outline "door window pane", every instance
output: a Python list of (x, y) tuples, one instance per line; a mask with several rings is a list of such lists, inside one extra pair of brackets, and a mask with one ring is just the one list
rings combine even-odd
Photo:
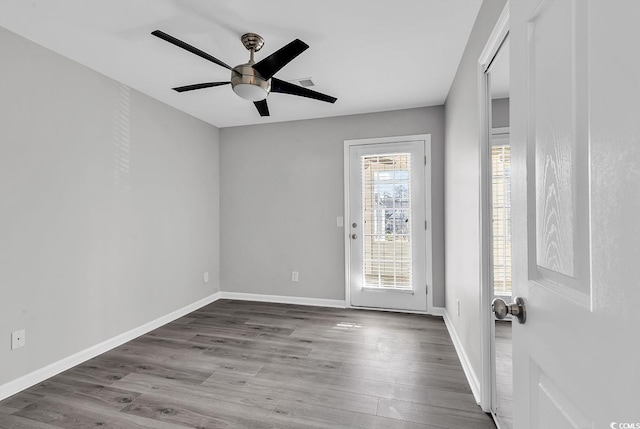
[(362, 180), (364, 240), (363, 262), (365, 287), (401, 289), (412, 289), (411, 226), (411, 170), (411, 153), (399, 153), (362, 156)]
[(493, 273), (494, 295), (511, 295), (511, 172), (510, 145), (494, 145), (492, 149), (492, 221)]

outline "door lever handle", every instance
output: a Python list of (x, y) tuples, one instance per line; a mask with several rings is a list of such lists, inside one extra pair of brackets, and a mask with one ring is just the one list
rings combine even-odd
[(495, 298), (492, 302), (492, 310), (494, 313), (496, 318), (501, 320), (505, 318), (509, 314), (517, 318), (520, 324), (524, 324), (526, 321), (526, 309), (525, 304), (523, 299), (519, 297), (515, 297), (515, 302), (510, 304), (506, 304), (504, 300), (500, 298)]

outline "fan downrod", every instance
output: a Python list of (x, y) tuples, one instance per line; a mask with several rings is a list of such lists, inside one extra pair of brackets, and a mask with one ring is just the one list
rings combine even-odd
[(250, 51), (257, 52), (263, 47), (264, 43), (264, 38), (259, 35), (255, 33), (247, 33), (241, 36), (241, 40), (246, 49)]

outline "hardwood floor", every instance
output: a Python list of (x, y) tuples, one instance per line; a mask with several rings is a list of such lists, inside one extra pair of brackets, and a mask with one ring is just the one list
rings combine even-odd
[(25, 429), (86, 428), (154, 428), (165, 429), (190, 428), (348, 428), (379, 429), (495, 428), (491, 418), (476, 405), (442, 319), (420, 315), (224, 300), (220, 300), (0, 402), (0, 428)]

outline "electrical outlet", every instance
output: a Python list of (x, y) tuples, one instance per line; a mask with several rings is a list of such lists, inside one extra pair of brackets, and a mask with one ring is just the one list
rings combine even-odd
[(292, 271), (291, 281), (292, 280), (294, 282), (298, 282), (299, 277), (299, 273), (296, 271)]
[(11, 338), (11, 349), (13, 350), (22, 347), (26, 345), (26, 331), (24, 330), (20, 330), (12, 333)]
[(457, 304), (457, 316), (460, 316), (460, 302), (457, 298), (456, 302)]
[(204, 272), (203, 277), (203, 281), (204, 283), (208, 283), (209, 281), (209, 272)]

